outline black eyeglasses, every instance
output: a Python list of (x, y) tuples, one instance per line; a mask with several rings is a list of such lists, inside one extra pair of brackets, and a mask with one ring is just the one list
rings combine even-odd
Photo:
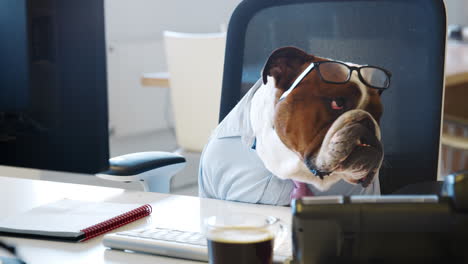
[(341, 62), (333, 61), (322, 61), (320, 62), (313, 62), (314, 66), (317, 67), (317, 70), (322, 80), (327, 83), (340, 84), (347, 83), (351, 77), (352, 71), (357, 70), (359, 78), (365, 85), (375, 89), (384, 90), (388, 88), (390, 84), (391, 73), (387, 70), (376, 66), (371, 66), (367, 65), (363, 66), (351, 66)]
[(366, 65), (362, 66), (351, 66), (341, 62), (335, 61), (320, 61), (318, 62), (312, 62), (298, 77), (287, 91), (281, 96), (280, 100), (284, 99), (302, 80), (309, 72), (316, 68), (321, 80), (326, 83), (337, 84), (343, 84), (348, 82), (351, 77), (352, 71), (357, 70), (360, 81), (371, 88), (378, 89), (380, 94), (390, 86), (391, 71), (375, 66)]

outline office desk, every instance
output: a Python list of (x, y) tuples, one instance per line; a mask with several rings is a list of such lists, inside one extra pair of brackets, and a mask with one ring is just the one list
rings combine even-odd
[[(210, 199), (202, 199), (195, 197), (133, 191), (128, 191), (120, 189), (51, 182), (3, 177), (0, 177), (0, 193), (1, 197), (0, 210), (0, 220), (8, 215), (25, 211), (49, 202), (64, 198), (122, 203), (149, 203), (153, 208), (152, 215), (115, 230), (113, 232), (148, 226), (154, 226), (172, 228), (191, 231), (200, 231), (200, 225), (204, 217), (211, 215), (220, 215), (238, 212), (253, 212), (258, 214), (273, 215), (278, 217), (289, 223), (291, 219), (290, 208), (237, 203)], [(7, 237), (0, 237), (1, 240), (10, 244), (16, 245), (19, 254), (28, 264), (43, 263), (91, 263), (95, 264), (104, 263), (137, 263), (141, 264), (152, 263), (171, 264), (202, 263), (138, 253), (130, 253), (107, 249), (101, 244), (102, 236), (81, 243), (69, 243)]]
[(169, 87), (170, 83), (169, 82), (169, 73), (167, 72), (157, 72), (153, 73), (144, 73), (142, 77), (141, 78), (141, 82), (142, 86), (149, 86), (156, 87), (165, 88)]

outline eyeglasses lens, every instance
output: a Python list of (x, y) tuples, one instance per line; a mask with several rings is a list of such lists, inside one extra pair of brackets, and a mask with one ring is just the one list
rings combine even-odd
[(348, 81), (350, 72), (349, 68), (347, 66), (340, 63), (332, 62), (325, 62), (320, 64), (319, 63), (318, 69), (323, 80), (328, 82), (335, 83), (343, 83)]
[(387, 88), (389, 85), (389, 79), (387, 74), (382, 70), (377, 68), (371, 67), (361, 67), (360, 72), (361, 76), (366, 83), (371, 86), (378, 88)]

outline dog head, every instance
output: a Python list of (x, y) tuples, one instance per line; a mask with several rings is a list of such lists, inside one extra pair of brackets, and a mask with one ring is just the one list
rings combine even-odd
[[(334, 72), (320, 72), (316, 69), (312, 69), (304, 76), (298, 77), (314, 62), (324, 62), (330, 60), (308, 54), (301, 50), (293, 47), (285, 47), (274, 51), (265, 64), (262, 74), (263, 84), (252, 98), (251, 113), (251, 124), (257, 139), (257, 152), (269, 171), (282, 178), (288, 178), (313, 184), (319, 189), (326, 190), (334, 183), (341, 179), (354, 184), (362, 184), (365, 188), (370, 184), (378, 172), (383, 158), (383, 149), (380, 139), (379, 123), (383, 110), (380, 98), (379, 90), (366, 86), (360, 78), (357, 71), (352, 71), (349, 81), (342, 83), (327, 83), (320, 77), (325, 74), (333, 77)], [(360, 66), (350, 63), (345, 63), (351, 66)], [(298, 78), (304, 77), (296, 84)]]

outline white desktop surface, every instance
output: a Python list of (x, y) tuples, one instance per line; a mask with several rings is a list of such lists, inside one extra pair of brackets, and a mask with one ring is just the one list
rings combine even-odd
[[(0, 219), (12, 214), (23, 212), (38, 206), (64, 198), (80, 200), (101, 201), (121, 203), (133, 203), (150, 204), (154, 210), (150, 216), (115, 230), (113, 232), (148, 226), (154, 226), (193, 231), (200, 231), (201, 224), (204, 218), (211, 215), (235, 214), (237, 212), (250, 212), (260, 214), (277, 216), (287, 223), (291, 223), (291, 211), (289, 207), (279, 207), (239, 203), (185, 196), (133, 191), (128, 191), (120, 189), (24, 179), (0, 177)], [(102, 236), (80, 243), (71, 243), (7, 237), (0, 236), (0, 240), (16, 246), (18, 253), (28, 264), (43, 263), (138, 263), (142, 264), (149, 263), (173, 264), (178, 263), (200, 263), (200, 262), (169, 258), (141, 253), (130, 253), (108, 249), (101, 244)]]

